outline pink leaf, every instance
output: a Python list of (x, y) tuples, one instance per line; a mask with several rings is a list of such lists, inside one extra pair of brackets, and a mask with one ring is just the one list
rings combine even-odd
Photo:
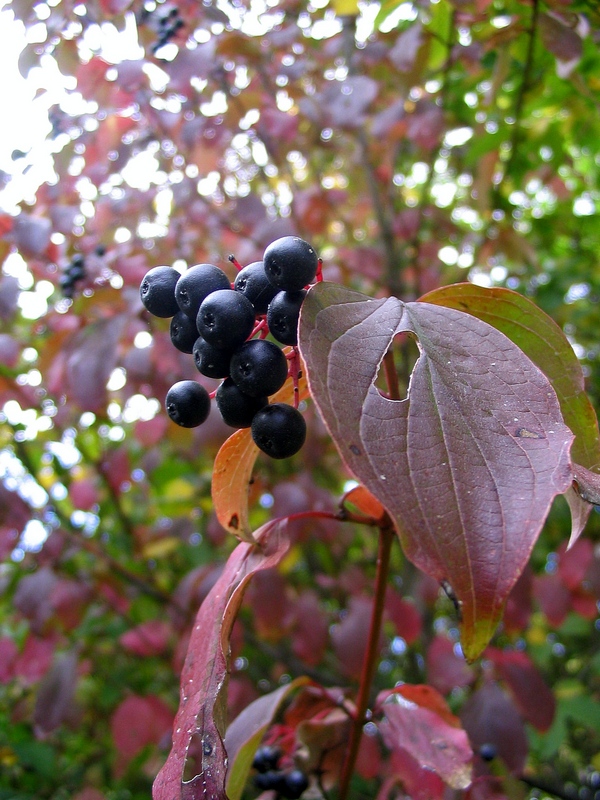
[(172, 749), (166, 762), (153, 783), (153, 800), (226, 800), (225, 785), (227, 758), (223, 742), (226, 701), (224, 689), (228, 670), (228, 645), (233, 625), (249, 580), (256, 571), (276, 566), (287, 551), (286, 520), (275, 520), (262, 527), (255, 535), (259, 545), (242, 542), (235, 548), (219, 578), (199, 609), (191, 636), (181, 679), (180, 705), (174, 724)]
[(117, 776), (122, 775), (128, 764), (144, 747), (153, 744), (158, 744), (168, 731), (172, 723), (173, 717), (172, 711), (160, 697), (131, 695), (123, 700), (112, 715), (111, 722), (111, 730), (117, 754), (117, 760), (115, 770)]
[(151, 620), (137, 626), (122, 634), (119, 640), (121, 645), (127, 650), (135, 655), (142, 656), (150, 656), (159, 655), (164, 652), (168, 647), (171, 635), (171, 629), (167, 622), (159, 620)]
[(404, 750), (422, 767), (434, 771), (446, 784), (455, 789), (465, 789), (471, 784), (471, 765), (472, 753), (466, 733), (462, 728), (451, 724), (432, 709), (422, 706), (398, 694), (394, 694), (382, 707), (384, 718), (380, 727), (385, 744), (393, 751)]
[[(312, 288), (303, 305), (300, 326), (300, 345), (312, 395), (348, 468), (384, 505), (395, 520), (406, 555), (427, 574), (449, 582), (463, 608), (463, 651), (472, 660), (485, 648), (500, 618), (506, 598), (525, 566), (555, 495), (564, 492), (572, 480), (569, 450), (573, 436), (563, 422), (556, 396), (547, 379), (513, 343), (497, 330), (469, 314), (425, 303), (403, 303), (395, 298), (375, 300), (332, 284), (322, 283)], [(395, 335), (406, 330), (418, 337), (421, 355), (413, 371), (408, 400), (395, 402), (383, 396), (374, 385), (379, 366)]]
[(433, 638), (428, 648), (426, 657), (427, 677), (430, 684), (443, 694), (449, 694), (454, 688), (467, 686), (474, 681), (473, 671), (466, 662), (463, 656), (456, 653), (456, 646), (447, 636), (438, 635)]

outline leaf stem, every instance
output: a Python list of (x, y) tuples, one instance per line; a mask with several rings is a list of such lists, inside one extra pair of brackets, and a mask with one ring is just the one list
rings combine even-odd
[(359, 689), (356, 704), (356, 710), (352, 725), (349, 744), (340, 779), (339, 800), (347, 800), (350, 782), (354, 769), (364, 726), (367, 719), (367, 713), (372, 682), (379, 653), (378, 645), (383, 614), (387, 581), (389, 570), (391, 548), (394, 537), (394, 529), (388, 517), (379, 528), (378, 552), (375, 585), (375, 595), (370, 624), (369, 635), (361, 672)]
[(401, 398), (399, 388), (398, 376), (394, 360), (394, 356), (392, 350), (388, 350), (384, 356), (383, 361), (384, 370), (386, 381), (388, 388), (388, 392), (390, 400), (400, 400)]

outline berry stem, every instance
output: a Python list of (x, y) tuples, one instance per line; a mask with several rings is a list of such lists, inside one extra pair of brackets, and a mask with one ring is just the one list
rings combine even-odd
[(390, 520), (386, 519), (379, 527), (379, 536), (375, 586), (375, 594), (368, 639), (362, 667), (355, 714), (352, 725), (349, 744), (340, 779), (339, 800), (347, 800), (351, 779), (354, 769), (364, 726), (366, 720), (372, 681), (379, 655), (379, 640), (383, 614), (392, 543), (394, 539), (394, 530)]
[(388, 388), (388, 395), (390, 400), (400, 400), (401, 398), (399, 390), (399, 385), (398, 376), (394, 360), (393, 352), (390, 349), (385, 355), (383, 359), (384, 372)]
[(266, 338), (269, 332), (267, 323), (265, 318), (263, 317), (256, 323), (248, 339), (252, 339), (260, 332), (262, 338)]
[(228, 259), (234, 266), (238, 272), (242, 270), (242, 266), (238, 261), (233, 254), (228, 255)]
[(316, 275), (315, 279), (317, 283), (323, 281), (323, 277), (322, 270), (323, 262), (322, 258), (318, 258), (318, 263)]
[(290, 362), (289, 373), (293, 381), (294, 395), (294, 408), (298, 409), (299, 403), (299, 391), (300, 363), (299, 351), (297, 346), (293, 346), (292, 351), (287, 356)]

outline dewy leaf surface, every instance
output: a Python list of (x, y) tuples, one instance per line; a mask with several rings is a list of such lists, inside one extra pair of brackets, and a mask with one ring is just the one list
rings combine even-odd
[[(569, 448), (574, 437), (563, 421), (556, 396), (546, 377), (506, 336), (476, 317), (453, 309), (420, 302), (405, 304), (395, 298), (375, 300), (332, 284), (322, 283), (311, 289), (303, 305), (300, 326), (300, 348), (308, 368), (309, 387), (343, 459), (357, 478), (382, 502), (396, 522), (404, 550), (412, 562), (440, 581), (448, 581), (462, 606), (464, 652), (470, 660), (479, 655), (494, 632), (508, 594), (523, 569), (555, 495), (564, 492), (572, 482)], [(396, 333), (411, 332), (418, 338), (421, 355), (412, 374), (408, 399), (394, 402), (382, 396), (373, 384), (381, 362)]]
[(153, 786), (153, 800), (228, 800), (225, 789), (227, 757), (223, 742), (226, 708), (226, 683), (230, 634), (248, 582), (255, 572), (276, 566), (287, 551), (289, 543), (286, 534), (287, 520), (279, 519), (267, 523), (255, 534), (260, 546), (241, 542), (230, 556), (221, 575), (200, 607), (193, 628), (181, 677), (180, 703), (173, 727), (172, 749)]
[[(571, 452), (572, 460), (589, 469), (600, 466), (600, 438), (596, 413), (586, 392), (582, 367), (570, 343), (561, 329), (546, 313), (527, 298), (516, 292), (501, 287), (487, 288), (468, 283), (462, 283), (434, 290), (420, 300), (458, 309), (478, 317), (504, 333), (538, 366), (550, 381), (557, 395), (564, 420), (575, 436)], [(566, 497), (572, 512), (572, 524), (571, 545), (582, 532), (592, 507), (583, 501), (574, 491), (568, 490)]]

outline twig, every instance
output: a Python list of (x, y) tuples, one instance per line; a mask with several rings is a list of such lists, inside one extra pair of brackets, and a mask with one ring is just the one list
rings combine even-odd
[(389, 519), (380, 527), (379, 532), (377, 567), (375, 585), (375, 595), (367, 644), (361, 672), (359, 690), (356, 703), (356, 710), (352, 725), (349, 745), (342, 769), (339, 792), (339, 800), (347, 800), (351, 779), (356, 761), (364, 725), (367, 720), (367, 713), (372, 682), (379, 654), (378, 647), (385, 600), (386, 587), (389, 570), (391, 548), (394, 537), (394, 530)]

